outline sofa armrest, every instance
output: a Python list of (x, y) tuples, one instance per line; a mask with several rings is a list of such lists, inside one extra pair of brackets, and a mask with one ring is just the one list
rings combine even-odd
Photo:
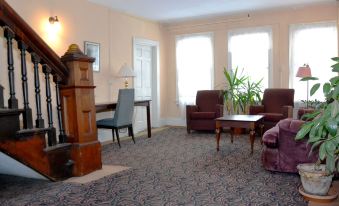
[(293, 107), (291, 106), (283, 106), (282, 109), (282, 113), (285, 119), (286, 118), (292, 118), (293, 116)]
[(263, 136), (262, 140), (263, 144), (269, 148), (278, 148), (279, 130), (278, 126), (276, 126), (266, 131)]
[(218, 104), (216, 106), (216, 111), (215, 109), (216, 113), (216, 118), (224, 116), (223, 115), (224, 105)]
[(254, 115), (260, 113), (264, 113), (264, 105), (250, 105), (249, 109), (249, 113), (250, 115)]

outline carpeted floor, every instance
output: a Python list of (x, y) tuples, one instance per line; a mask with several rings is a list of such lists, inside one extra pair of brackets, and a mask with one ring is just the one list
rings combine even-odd
[(131, 169), (105, 177), (90, 183), (82, 184), (59, 182), (55, 183), (1, 175), (0, 180), (0, 205), (7, 205), (142, 205), (284, 205), (307, 205), (297, 191), (297, 187), (300, 183), (299, 176), (294, 174), (274, 173), (266, 171), (261, 167), (260, 156), (261, 146), (257, 138), (255, 145), (254, 156), (249, 154), (250, 148), (248, 135), (237, 138), (231, 145), (229, 135), (223, 134), (220, 151), (216, 152), (215, 134), (201, 133), (193, 133), (188, 135), (185, 128), (171, 128), (155, 134), (150, 138), (142, 137), (137, 139), (135, 144), (130, 141), (123, 141), (121, 150), (115, 143), (103, 146), (103, 163), (131, 167)]

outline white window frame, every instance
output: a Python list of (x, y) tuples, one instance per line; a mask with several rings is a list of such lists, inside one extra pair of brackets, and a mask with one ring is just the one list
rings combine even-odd
[(230, 50), (230, 41), (232, 36), (244, 34), (251, 34), (255, 33), (264, 32), (268, 33), (269, 37), (269, 48), (270, 46), (268, 53), (268, 88), (274, 87), (273, 86), (273, 34), (272, 27), (270, 26), (266, 26), (262, 27), (252, 27), (236, 29), (233, 29), (228, 32), (228, 70), (234, 69), (232, 67), (232, 54)]
[[(175, 55), (176, 53), (176, 49), (178, 41), (179, 41), (186, 38), (198, 36), (208, 36), (211, 38), (212, 50), (212, 60), (211, 79), (211, 89), (214, 89), (214, 82), (215, 66), (214, 45), (214, 33), (212, 32), (204, 32), (202, 33), (195, 33), (176, 35), (175, 38)], [(180, 104), (179, 99), (179, 94), (178, 75), (178, 69), (177, 58), (175, 58), (176, 66), (176, 104), (178, 105)]]

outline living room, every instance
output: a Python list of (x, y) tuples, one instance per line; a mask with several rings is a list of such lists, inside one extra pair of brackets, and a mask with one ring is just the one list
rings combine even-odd
[[(294, 118), (297, 118), (298, 107), (302, 107), (300, 100), (306, 100), (306, 83), (296, 76), (298, 68), (308, 63), (313, 75), (320, 78), (322, 83), (331, 76), (332, 57), (338, 56), (338, 33), (339, 9), (337, 1), (306, 1), (283, 5), (261, 1), (261, 5), (256, 7), (242, 2), (237, 3), (231, 2), (236, 10), (219, 11), (210, 8), (208, 4), (183, 3), (182, 12), (178, 6), (172, 10), (163, 8), (154, 14), (152, 18), (150, 7), (143, 12), (144, 16), (137, 12), (139, 7), (135, 7), (135, 13), (127, 9), (121, 10), (97, 3), (93, 0), (35, 0), (29, 1), (7, 0), (8, 4), (24, 19), (59, 56), (63, 56), (70, 44), (77, 44), (81, 50), (85, 50), (84, 41), (99, 44), (100, 58), (98, 71), (93, 72), (95, 91), (95, 104), (117, 100), (119, 89), (123, 89), (125, 79), (133, 89), (136, 84), (136, 78), (123, 78), (118, 75), (124, 64), (135, 68), (135, 42), (150, 42), (155, 49), (153, 54), (154, 60), (152, 79), (152, 126), (162, 129), (153, 131), (152, 138), (147, 138), (141, 133), (135, 145), (129, 140), (122, 141), (121, 150), (114, 142), (113, 150), (103, 145), (103, 163), (122, 165), (133, 168), (126, 172), (129, 176), (125, 176), (119, 173), (87, 185), (73, 185), (69, 186), (65, 183), (57, 183), (50, 186), (53, 194), (60, 194), (59, 198), (47, 200), (50, 196), (46, 194), (35, 197), (28, 191), (31, 187), (36, 193), (42, 188), (49, 187), (48, 183), (24, 179), (17, 182), (6, 181), (5, 184), (25, 187), (25, 197), (16, 204), (56, 204), (65, 198), (64, 204), (152, 205), (171, 203), (175, 205), (206, 205), (210, 204), (223, 205), (277, 204), (298, 205), (307, 204), (298, 193), (299, 177), (293, 174), (263, 172), (260, 160), (261, 146), (258, 139), (255, 140), (253, 157), (249, 155), (248, 138), (235, 138), (234, 145), (229, 144), (229, 138), (222, 137), (220, 152), (216, 153), (215, 133), (195, 132), (187, 135), (186, 128), (172, 126), (186, 126), (186, 118), (185, 105), (195, 103), (196, 90), (225, 89), (226, 80), (223, 69), (233, 69), (237, 66), (257, 81), (263, 78), (263, 88), (295, 88), (295, 97)], [(315, 35), (311, 32), (306, 34), (313, 38), (305, 44), (297, 44), (306, 36), (296, 36), (299, 31), (318, 28), (329, 28), (325, 36)], [(196, 44), (181, 53), (179, 43), (194, 37), (202, 37), (205, 41), (200, 52), (194, 53), (200, 47)], [(15, 204), (15, 197), (21, 192), (14, 187), (0, 195), (9, 204)], [(49, 17), (58, 17), (60, 28), (53, 36), (47, 28)], [(98, 195), (100, 186), (112, 194), (86, 199), (86, 194), (90, 193), (91, 187)], [(211, 9), (213, 13), (207, 13), (203, 8), (195, 15), (178, 15), (185, 10), (185, 6), (199, 11), (199, 7)], [(246, 44), (245, 39), (238, 41), (232, 41), (243, 34), (252, 34), (257, 44)], [(99, 139), (111, 142), (111, 132), (99, 129)], [(190, 71), (178, 78), (180, 65), (194, 65)], [(70, 187), (73, 193), (79, 193), (75, 201), (66, 197), (65, 187)], [(133, 198), (141, 198), (132, 200), (128, 193), (128, 182), (136, 183)], [(159, 184), (159, 191), (169, 191), (160, 197), (150, 196), (157, 188)], [(137, 132), (146, 129), (145, 116), (141, 115), (140, 126)], [(296, 50), (310, 43), (318, 46), (315, 49)], [(7, 85), (6, 75), (1, 75), (0, 83)], [(97, 114), (99, 120), (112, 114)], [(121, 182), (121, 190), (110, 187)], [(186, 59), (199, 59), (198, 63), (187, 62)], [(169, 130), (162, 134), (163, 126), (171, 126)], [(142, 178), (153, 183), (142, 185)], [(218, 181), (225, 179), (221, 186), (227, 189), (221, 190)], [(171, 175), (158, 176), (155, 174), (167, 172)], [(256, 34), (264, 34), (264, 39), (258, 39)], [(176, 156), (175, 151), (176, 146), (181, 157)], [(195, 159), (195, 154), (207, 163)], [(141, 187), (148, 187), (144, 195)], [(5, 67), (1, 67), (3, 74), (7, 72)], [(3, 52), (2, 57), (4, 63), (6, 56)], [(21, 79), (20, 74), (16, 74), (16, 79)], [(218, 193), (206, 198), (209, 193)], [(320, 60), (311, 58), (318, 55)], [(188, 58), (190, 52), (196, 54)], [(202, 66), (208, 70), (199, 70)], [(153, 172), (141, 164), (147, 165)], [(174, 188), (178, 189), (178, 193), (174, 193)], [(234, 160), (245, 163), (238, 164)], [(252, 72), (248, 67), (255, 68)], [(212, 187), (220, 188), (213, 191)], [(174, 13), (179, 16), (169, 16)], [(133, 179), (134, 174), (139, 179)], [(179, 184), (182, 178), (183, 185)], [(6, 48), (4, 41), (2, 47)], [(241, 63), (248, 60), (247, 64)], [(251, 172), (245, 173), (250, 168)], [(188, 188), (191, 183), (193, 188)], [(159, 17), (163, 12), (163, 18)], [(258, 192), (262, 188), (263, 193)], [(285, 195), (275, 194), (279, 192)], [(184, 91), (182, 96), (180, 90)]]

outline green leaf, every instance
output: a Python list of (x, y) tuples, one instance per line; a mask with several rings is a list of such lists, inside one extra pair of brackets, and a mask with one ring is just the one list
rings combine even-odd
[(306, 113), (300, 118), (304, 120), (309, 120), (314, 118), (320, 114), (322, 112), (319, 111), (315, 111), (317, 112), (310, 113)]
[(339, 62), (339, 57), (334, 57), (332, 58), (331, 59), (331, 60)]
[(318, 84), (313, 85), (310, 91), (311, 96), (319, 89), (320, 85), (320, 83), (316, 83)]
[(329, 173), (333, 173), (333, 172), (335, 168), (335, 158), (333, 156), (329, 155), (326, 157), (326, 169)]
[(336, 76), (334, 77), (329, 80), (332, 86), (337, 85), (339, 82), (339, 76)]
[(337, 63), (331, 66), (333, 68), (332, 71), (335, 72), (339, 72), (339, 63)]
[(319, 146), (322, 142), (323, 144), (323, 141), (320, 141), (313, 143), (309, 154), (310, 157), (311, 154), (317, 146)]
[(321, 144), (321, 145), (319, 149), (319, 156), (320, 160), (324, 160), (326, 156), (326, 151), (325, 144)]
[(331, 135), (334, 136), (336, 135), (338, 126), (336, 120), (333, 118), (329, 118), (331, 119), (328, 119), (325, 126), (326, 126), (326, 128)]
[(329, 93), (331, 89), (331, 84), (329, 83), (325, 83), (323, 86), (323, 92), (325, 95)]
[(299, 140), (303, 139), (306, 135), (307, 134), (308, 134), (312, 127), (314, 123), (312, 122), (308, 122), (307, 124), (306, 122), (298, 132), (295, 138), (295, 140)]
[(335, 88), (333, 93), (332, 96), (333, 99), (338, 99), (339, 93), (339, 86), (338, 84)]
[(313, 80), (319, 80), (319, 78), (315, 77), (302, 77), (304, 78), (300, 79), (300, 81), (304, 81)]
[(335, 139), (334, 139), (330, 141), (327, 141), (325, 144), (326, 151), (328, 155), (333, 156), (336, 148), (336, 144), (334, 143)]

